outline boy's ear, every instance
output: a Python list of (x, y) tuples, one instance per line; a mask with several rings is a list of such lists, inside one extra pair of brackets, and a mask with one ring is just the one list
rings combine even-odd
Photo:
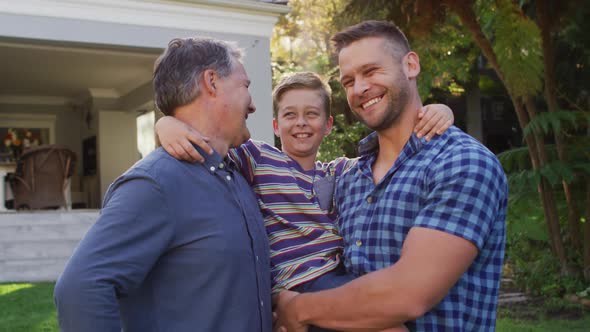
[(273, 127), (274, 135), (280, 138), (280, 134), (278, 126), (278, 122), (276, 118), (277, 117), (273, 117), (272, 123)]
[(202, 78), (202, 86), (204, 91), (208, 94), (214, 96), (217, 94), (217, 85), (219, 77), (215, 71), (211, 69), (208, 69), (204, 71)]
[(327, 120), (325, 133), (323, 134), (326, 136), (330, 134), (333, 128), (333, 117), (331, 116), (329, 116)]

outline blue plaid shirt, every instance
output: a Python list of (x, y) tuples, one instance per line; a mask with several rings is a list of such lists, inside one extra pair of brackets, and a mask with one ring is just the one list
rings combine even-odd
[(339, 179), (336, 190), (336, 205), (340, 213), (340, 230), (345, 242), (344, 261), (348, 271), (358, 276), (393, 265), (400, 258), (403, 241), (412, 227), (423, 227), (443, 231), (466, 239), (476, 246), (479, 252), (474, 262), (442, 301), (422, 317), (405, 325), (412, 331), (493, 331), (495, 327), (497, 299), (504, 255), (506, 210), (508, 190), (505, 175), (501, 166), (493, 154), (478, 142), (455, 127), (451, 127), (447, 132), (429, 142), (412, 135), (393, 166), (376, 186), (373, 181), (371, 167), (376, 158), (379, 143), (375, 132), (361, 142), (361, 157), (358, 163)]

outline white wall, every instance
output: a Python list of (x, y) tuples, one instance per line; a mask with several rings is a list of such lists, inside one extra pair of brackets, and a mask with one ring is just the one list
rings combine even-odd
[[(246, 52), (244, 64), (252, 83), (250, 90), (258, 111), (247, 120), (253, 138), (271, 143), (275, 142), (271, 125), (272, 119), (272, 102), (271, 98), (272, 86), (270, 56), (270, 37), (277, 15), (288, 11), (288, 6), (273, 5), (255, 1), (237, 1), (234, 6), (254, 7), (249, 9), (238, 9), (231, 6), (216, 8), (214, 16), (210, 16), (209, 7), (190, 2), (156, 1), (151, 5), (145, 2), (129, 0), (120, 1), (119, 5), (130, 4), (137, 7), (137, 12), (124, 12), (136, 20), (147, 20), (135, 24), (116, 22), (122, 18), (115, 15), (102, 16), (84, 9), (86, 5), (96, 9), (105, 6), (101, 10), (114, 11), (109, 6), (118, 6), (116, 1), (102, 2), (95, 0), (73, 3), (64, 0), (54, 1), (56, 5), (65, 5), (63, 12), (57, 11), (49, 4), (28, 0), (4, 8), (0, 7), (0, 36), (25, 40), (29, 39), (62, 42), (71, 42), (98, 46), (102, 45), (132, 47), (163, 50), (173, 37), (206, 36), (237, 42)], [(134, 94), (124, 101), (123, 107), (131, 107), (141, 101)], [(153, 20), (154, 14), (160, 15), (159, 20)], [(215, 24), (205, 24), (209, 20), (214, 20)], [(82, 14), (86, 17), (72, 18)], [(83, 132), (82, 137), (88, 137)]]
[(109, 186), (117, 177), (123, 173), (139, 159), (139, 153), (137, 149), (137, 144), (136, 113), (132, 112), (106, 111), (102, 110), (98, 112), (99, 119), (98, 150), (98, 173), (100, 177), (101, 198), (103, 198)]

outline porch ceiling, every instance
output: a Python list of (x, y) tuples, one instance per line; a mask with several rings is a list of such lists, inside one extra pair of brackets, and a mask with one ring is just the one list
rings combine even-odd
[(0, 40), (0, 97), (58, 97), (71, 100), (85, 93), (90, 89), (106, 89), (118, 95), (123, 96), (142, 85), (151, 80), (153, 65), (161, 50), (151, 49), (134, 49), (110, 48), (73, 44), (55, 44), (23, 42), (8, 40)]

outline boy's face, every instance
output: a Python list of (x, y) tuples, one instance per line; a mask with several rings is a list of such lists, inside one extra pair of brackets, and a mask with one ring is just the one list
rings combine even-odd
[(323, 138), (331, 132), (333, 121), (332, 116), (328, 117), (322, 97), (319, 91), (307, 89), (294, 89), (284, 93), (278, 103), (278, 111), (276, 116), (273, 120), (273, 126), (275, 135), (280, 138), (283, 151), (293, 159), (298, 161), (302, 158), (315, 158)]

